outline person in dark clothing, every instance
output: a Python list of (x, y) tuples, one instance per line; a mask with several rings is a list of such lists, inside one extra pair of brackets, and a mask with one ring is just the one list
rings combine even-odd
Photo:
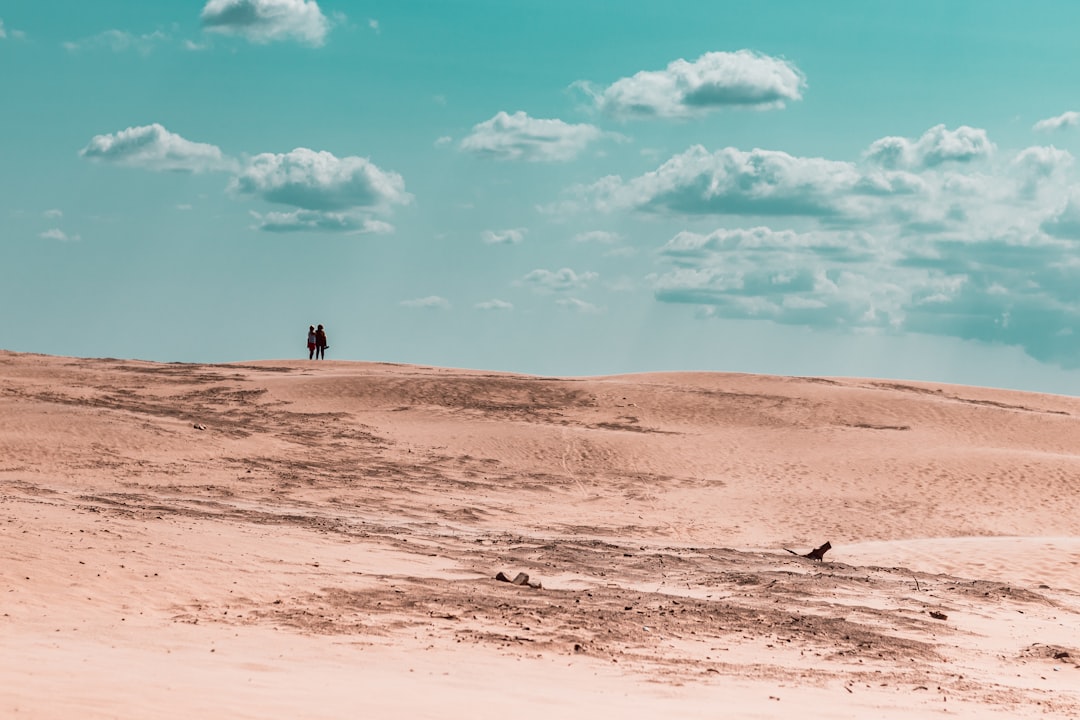
[(328, 346), (326, 333), (322, 325), (320, 323), (315, 332), (315, 341), (316, 349), (315, 353), (317, 359), (324, 359), (325, 350)]
[(315, 354), (316, 346), (316, 332), (314, 326), (309, 326), (309, 332), (307, 336), (307, 347), (309, 351), (309, 359), (313, 359)]

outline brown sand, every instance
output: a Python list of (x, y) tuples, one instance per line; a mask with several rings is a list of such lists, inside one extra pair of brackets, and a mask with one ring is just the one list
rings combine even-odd
[[(559, 379), (387, 364), (283, 361), (225, 365), (162, 364), (0, 353), (0, 716), (24, 718), (593, 718), (730, 717), (763, 718), (1080, 717), (1080, 399), (911, 382), (686, 373)], [(792, 556), (827, 540), (834, 545), (822, 564)], [(498, 572), (527, 572), (543, 589), (495, 581)]]

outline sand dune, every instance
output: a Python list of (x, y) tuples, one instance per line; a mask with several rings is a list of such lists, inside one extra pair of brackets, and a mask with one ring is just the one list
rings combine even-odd
[[(34, 718), (252, 717), (702, 717), (1080, 717), (1080, 399), (982, 388), (848, 378), (790, 378), (732, 374), (664, 373), (588, 378), (551, 378), (391, 364), (291, 361), (190, 365), (0, 353), (0, 715)], [(793, 556), (827, 540), (834, 546), (822, 564)], [(495, 581), (498, 572), (527, 572), (541, 589)]]

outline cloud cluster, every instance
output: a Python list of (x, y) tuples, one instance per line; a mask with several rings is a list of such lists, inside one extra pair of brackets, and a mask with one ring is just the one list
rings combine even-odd
[(788, 61), (748, 50), (734, 52), (709, 52), (692, 62), (682, 59), (674, 60), (662, 71), (640, 71), (633, 76), (620, 79), (606, 88), (598, 88), (586, 81), (576, 84), (588, 93), (602, 112), (620, 118), (656, 117), (661, 118), (686, 118), (701, 115), (711, 110), (731, 106), (758, 109), (782, 108), (787, 101), (800, 100), (806, 84), (805, 76), (796, 66)]
[(299, 147), (287, 153), (263, 153), (243, 161), (226, 156), (217, 146), (188, 140), (156, 123), (148, 126), (131, 127), (116, 133), (95, 136), (79, 153), (87, 159), (158, 171), (201, 172), (222, 171), (233, 175), (228, 187), (235, 194), (256, 196), (269, 203), (290, 206), (293, 210), (285, 212), (253, 213), (256, 229), (271, 232), (326, 232), (356, 234), (392, 232), (392, 226), (374, 215), (390, 212), (391, 206), (408, 204), (413, 198), (405, 189), (404, 180), (399, 174), (381, 169), (366, 158), (353, 156), (338, 157), (328, 152)]
[(119, 132), (95, 136), (80, 152), (81, 156), (91, 160), (114, 163), (158, 171), (201, 172), (229, 170), (236, 166), (236, 162), (223, 154), (220, 148), (209, 144), (193, 142), (169, 131), (159, 124), (155, 123), (147, 126), (131, 127)]
[[(906, 144), (875, 142), (864, 166), (850, 164), (831, 173), (819, 171), (810, 196), (821, 200), (812, 206), (836, 211), (800, 217), (798, 231), (783, 227), (791, 217), (789, 205), (762, 212), (757, 223), (741, 227), (726, 226), (707, 233), (684, 231), (670, 237), (657, 254), (665, 268), (649, 277), (659, 302), (693, 304), (715, 317), (768, 319), (780, 323), (879, 332), (912, 331), (1020, 346), (1035, 359), (1080, 368), (1080, 334), (1072, 331), (1080, 321), (1080, 260), (1080, 195), (1067, 195), (1073, 155), (1053, 147), (1033, 146), (997, 158), (984, 130), (947, 131), (939, 127)], [(808, 191), (792, 192), (791, 172), (743, 173), (733, 186), (726, 182), (728, 162), (697, 152), (698, 172), (684, 172), (688, 159), (629, 182), (606, 180), (607, 198), (617, 197), (619, 205), (653, 211), (659, 206), (678, 216), (700, 219), (702, 207), (712, 215), (739, 218), (741, 206), (730, 198), (806, 197)], [(882, 161), (882, 148), (900, 146), (902, 162)], [(871, 179), (884, 182), (892, 192), (870, 193)]]
[(588, 124), (570, 124), (558, 119), (540, 119), (529, 117), (523, 110), (511, 114), (501, 111), (492, 118), (474, 126), (471, 133), (460, 142), (459, 147), (464, 151), (505, 160), (523, 160), (537, 162), (555, 162), (572, 160), (592, 142), (603, 136), (603, 132), (596, 127)]
[(315, 0), (207, 0), (201, 14), (202, 26), (208, 31), (242, 36), (253, 42), (261, 44), (279, 40), (293, 39), (315, 46), (322, 46), (329, 31), (330, 24)]

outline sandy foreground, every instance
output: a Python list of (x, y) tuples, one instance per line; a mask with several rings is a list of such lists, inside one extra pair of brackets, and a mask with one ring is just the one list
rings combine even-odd
[[(0, 716), (18, 718), (767, 718), (1080, 717), (1080, 399), (980, 388), (889, 381), (682, 373), (563, 379), (373, 363), (284, 361), (202, 366), (0, 353)], [(820, 563), (784, 551), (804, 553), (827, 540), (834, 546)], [(525, 571), (536, 587), (497, 581)]]

